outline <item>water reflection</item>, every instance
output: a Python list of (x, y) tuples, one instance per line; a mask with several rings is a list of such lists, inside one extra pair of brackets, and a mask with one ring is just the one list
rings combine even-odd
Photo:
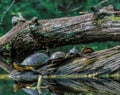
[(30, 95), (45, 95), (49, 94), (49, 90), (48, 89), (44, 89), (42, 90), (42, 94), (38, 94), (40, 93), (36, 90), (35, 90), (24, 88), (21, 89)]
[[(72, 62), (72, 68), (70, 65), (66, 65), (62, 66), (56, 70), (51, 68), (48, 68), (47, 69), (48, 72), (44, 72), (46, 71), (46, 66), (44, 66), (38, 69), (38, 71), (43, 72), (43, 76), (45, 75), (49, 75), (50, 77), (49, 69), (51, 70), (51, 69), (55, 71), (50, 74), (55, 75), (59, 75), (59, 77), (55, 77), (53, 76), (52, 78), (48, 77), (47, 76), (43, 77), (42, 81), (42, 85), (40, 86), (48, 86), (45, 88), (40, 88), (42, 91), (42, 93), (40, 94), (37, 89), (26, 88), (25, 84), (28, 84), (24, 80), (24, 82), (17, 80), (18, 84), (20, 82), (21, 84), (21, 82), (25, 85), (20, 89), (31, 95), (47, 95), (49, 93), (57, 95), (70, 95), (70, 93), (83, 95), (87, 95), (87, 93), (92, 93), (89, 95), (120, 95), (120, 73), (115, 71), (112, 72), (112, 74), (108, 72), (110, 72), (110, 66), (109, 69), (104, 67), (105, 68), (100, 67), (97, 71), (96, 69), (92, 70), (91, 69), (88, 71), (88, 69), (81, 71), (82, 70), (81, 65), (81, 63), (77, 64), (75, 63), (74, 65)], [(34, 82), (35, 85), (37, 85), (38, 77), (41, 73), (35, 73), (34, 75), (33, 71), (28, 71), (24, 72), (20, 72), (16, 74), (25, 75), (27, 72), (27, 76), (33, 75), (31, 76), (37, 79), (34, 80), (34, 81), (28, 83), (31, 84)], [(94, 74), (91, 73), (95, 73), (96, 70), (96, 74), (99, 74), (99, 76), (95, 76), (94, 78)], [(87, 74), (87, 78), (85, 75), (83, 74)], [(77, 68), (76, 67), (79, 68), (79, 72)], [(89, 74), (90, 74), (92, 75), (90, 76)], [(114, 66), (113, 64), (112, 66)], [(75, 71), (77, 70), (77, 72)], [(104, 74), (105, 73), (107, 74)], [(34, 76), (35, 74), (35, 77)], [(36, 76), (37, 74), (37, 77)], [(73, 77), (70, 77), (71, 76)]]
[(56, 95), (63, 95), (68, 93), (68, 95), (70, 95), (70, 93), (78, 94), (81, 93), (81, 95), (86, 95), (88, 93), (92, 93), (92, 95), (119, 95), (120, 93), (120, 82), (119, 80), (103, 79), (80, 79), (72, 80), (74, 79), (70, 80), (70, 79), (68, 80), (58, 80), (54, 81), (54, 85), (50, 85), (48, 89), (42, 89), (42, 94), (39, 94), (37, 90), (35, 90), (24, 88), (23, 89), (25, 92), (31, 95), (45, 95), (50, 92), (51, 93), (56, 93)]
[[(30, 88), (28, 89), (23, 87), (22, 89), (27, 93), (31, 95), (45, 95), (48, 93), (55, 93), (57, 95), (66, 95), (66, 94), (70, 95), (70, 93), (78, 94), (81, 93), (82, 95), (86, 95), (86, 93), (94, 93), (91, 95), (119, 95), (120, 93), (120, 79), (119, 81), (117, 76), (117, 78), (110, 77), (112, 78), (105, 77), (106, 75), (100, 77), (102, 78), (73, 78), (67, 77), (67, 76), (66, 74), (66, 78), (60, 78), (60, 74), (59, 77), (54, 78), (50, 78), (50, 75), (47, 80), (47, 78), (42, 80), (42, 85), (40, 86), (44, 87), (47, 86), (47, 88), (40, 88), (42, 92), (41, 94), (39, 93), (37, 89), (34, 89), (34, 90)], [(37, 81), (34, 81), (36, 86), (37, 82)], [(43, 78), (45, 78), (44, 75)], [(63, 77), (62, 75), (61, 77)]]

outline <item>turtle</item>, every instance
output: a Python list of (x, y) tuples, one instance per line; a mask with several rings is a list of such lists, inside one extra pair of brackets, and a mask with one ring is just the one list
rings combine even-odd
[(83, 47), (81, 51), (81, 55), (91, 53), (95, 51), (91, 48), (87, 47)]
[(73, 48), (69, 50), (70, 51), (66, 54), (66, 58), (79, 57), (80, 55), (79, 51), (77, 50), (75, 46)]
[(47, 54), (41, 53), (36, 53), (34, 54), (33, 54), (27, 57), (21, 64), (16, 64), (14, 61), (13, 65), (15, 69), (19, 71), (30, 70), (34, 70), (35, 68), (40, 66), (49, 62), (50, 59), (49, 56), (45, 55)]
[[(15, 83), (17, 84), (14, 86), (14, 91), (16, 91), (23, 87), (27, 88), (36, 89), (37, 88), (40, 94), (40, 88), (46, 88), (46, 86), (41, 86), (42, 80), (42, 75), (39, 74), (31, 71), (21, 72), (17, 70), (13, 70), (9, 75), (9, 76), (14, 82)], [(38, 80), (37, 82), (37, 86), (36, 84), (36, 80)]]
[(54, 52), (50, 57), (51, 62), (53, 63), (58, 62), (63, 60), (66, 54), (65, 53), (61, 51), (56, 51), (58, 52)]

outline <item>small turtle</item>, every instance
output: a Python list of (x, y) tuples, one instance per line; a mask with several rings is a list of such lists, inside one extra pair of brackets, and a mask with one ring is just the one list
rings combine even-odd
[(65, 57), (65, 53), (61, 51), (60, 51), (53, 53), (50, 57), (50, 61), (51, 59), (52, 63), (62, 61), (64, 58)]
[(75, 45), (73, 48), (69, 50), (70, 51), (66, 54), (66, 58), (68, 58), (80, 56), (79, 52), (76, 48)]
[(41, 65), (45, 64), (49, 62), (49, 58), (46, 54), (42, 53), (36, 53), (34, 54), (33, 54), (29, 56), (20, 64), (13, 63), (14, 68), (18, 70), (18, 71), (31, 70), (35, 70), (33, 69)]
[(95, 51), (91, 48), (87, 47), (83, 47), (81, 51), (82, 56), (84, 54), (86, 54), (91, 53)]

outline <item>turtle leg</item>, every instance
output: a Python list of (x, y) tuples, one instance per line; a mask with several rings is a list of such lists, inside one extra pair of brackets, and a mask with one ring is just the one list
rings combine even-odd
[(13, 65), (16, 70), (20, 71), (24, 71), (24, 69), (14, 62)]

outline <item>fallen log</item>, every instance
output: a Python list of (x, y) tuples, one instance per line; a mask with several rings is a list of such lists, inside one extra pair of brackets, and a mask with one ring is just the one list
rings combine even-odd
[(65, 45), (77, 44), (94, 42), (98, 41), (120, 41), (120, 27), (119, 29), (120, 23), (120, 18), (119, 16), (120, 12), (118, 11), (106, 11), (104, 7), (102, 10), (102, 13), (104, 9), (105, 11), (103, 12), (105, 12), (112, 15), (109, 16), (99, 20), (95, 20), (94, 15), (93, 13), (89, 13), (82, 15), (73, 17), (69, 17), (59, 18), (47, 20), (39, 20), (37, 25), (31, 25), (31, 21), (28, 21), (19, 23), (15, 26), (6, 34), (0, 38), (0, 53), (3, 53), (1, 54), (6, 55), (6, 52), (11, 52), (11, 56), (18, 57), (22, 56), (23, 57), (19, 59), (22, 59), (31, 54), (35, 51), (49, 48), (53, 48)]
[[(120, 41), (120, 28), (119, 30), (120, 23), (118, 15), (120, 14), (120, 12), (112, 11), (106, 11), (105, 9), (105, 12), (110, 14), (114, 14), (114, 16), (108, 16), (108, 17), (107, 21), (101, 21), (105, 19), (101, 19), (96, 21), (94, 18), (94, 17), (93, 13), (89, 13), (84, 15), (73, 17), (67, 17), (54, 19), (48, 20), (40, 20), (37, 25), (31, 25), (31, 21), (28, 21), (19, 23), (10, 30), (7, 34), (3, 35), (0, 39), (0, 54), (3, 56), (8, 56), (12, 58), (14, 62), (15, 61), (18, 60), (22, 61), (25, 57), (31, 54), (35, 51), (44, 49), (49, 48), (53, 48), (58, 47), (62, 45), (75, 44), (82, 43), (86, 43), (98, 41)], [(104, 55), (99, 55), (97, 59), (95, 58), (90, 58), (90, 64), (92, 61), (96, 61), (100, 56), (100, 58)], [(89, 63), (89, 60), (85, 58), (86, 62)], [(91, 56), (90, 54), (89, 58)], [(89, 68), (89, 66), (86, 67)], [(105, 59), (107, 58), (102, 58)]]

